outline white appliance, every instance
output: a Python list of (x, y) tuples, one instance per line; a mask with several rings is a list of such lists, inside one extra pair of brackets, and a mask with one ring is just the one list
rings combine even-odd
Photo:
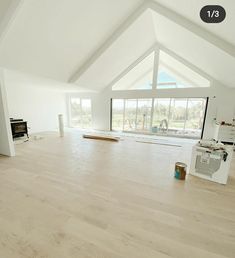
[(231, 162), (233, 153), (233, 146), (224, 145), (221, 149), (215, 149), (212, 144), (210, 147), (207, 143), (206, 148), (199, 143), (193, 146), (191, 162), (190, 169), (190, 174), (204, 179), (223, 184), (227, 183), (228, 176)]

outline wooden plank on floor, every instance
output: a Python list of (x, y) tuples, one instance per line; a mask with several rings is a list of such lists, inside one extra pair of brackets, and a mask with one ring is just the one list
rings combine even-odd
[(98, 140), (113, 141), (117, 142), (121, 139), (119, 137), (107, 136), (106, 136), (102, 135), (104, 136), (96, 135), (89, 134), (85, 134), (84, 133), (83, 138), (90, 139)]

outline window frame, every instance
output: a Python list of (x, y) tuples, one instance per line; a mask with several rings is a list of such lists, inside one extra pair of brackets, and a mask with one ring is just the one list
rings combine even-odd
[[(91, 129), (92, 127), (93, 120), (92, 111), (92, 100), (91, 98), (83, 97), (70, 96), (69, 99), (69, 127), (72, 128), (85, 129), (83, 130), (87, 129)], [(72, 110), (71, 103), (72, 99), (79, 99), (80, 101), (81, 111), (79, 115), (81, 120), (81, 126), (77, 127), (79, 126), (74, 126), (72, 123)], [(83, 124), (83, 118), (84, 114), (83, 116), (82, 106), (83, 100), (89, 100), (91, 105), (90, 104), (91, 113), (90, 111), (91, 118), (91, 122), (90, 127), (84, 127)]]
[[(114, 92), (137, 91), (149, 91), (147, 92), (158, 90), (166, 90), (189, 89), (206, 88), (211, 87), (213, 80), (211, 77), (199, 68), (194, 65), (183, 58), (177, 55), (177, 54), (158, 43), (149, 49), (139, 58), (130, 65), (113, 80), (108, 87), (109, 88)], [(157, 85), (158, 77), (158, 73), (160, 65), (160, 52), (162, 52), (168, 55), (172, 58), (179, 62), (187, 68), (191, 70), (203, 78), (208, 81), (209, 86), (197, 87), (193, 86), (189, 87), (177, 87), (177, 83), (175, 88), (158, 88)], [(113, 89), (116, 83), (117, 83), (124, 77), (132, 70), (141, 63), (144, 59), (148, 57), (152, 53), (154, 54), (153, 69), (152, 88), (150, 89), (123, 89), (117, 90), (119, 89)]]
[[(171, 112), (172, 100), (177, 100), (182, 99), (186, 100), (185, 116), (184, 121), (184, 127), (183, 132), (185, 132), (185, 128), (188, 116), (187, 117), (188, 111), (188, 102), (191, 100), (204, 99), (205, 101), (205, 105), (203, 111), (203, 119), (200, 137), (189, 136), (184, 134), (180, 135), (175, 134), (168, 134), (168, 129), (166, 134), (164, 134), (164, 136), (175, 137), (180, 137), (196, 139), (202, 139), (203, 137), (205, 124), (207, 113), (208, 101), (209, 103), (209, 97), (166, 97), (158, 98), (154, 97), (151, 97), (147, 98), (112, 98), (110, 104), (111, 102), (110, 113), (110, 130), (113, 131), (118, 131), (113, 128), (113, 102), (115, 99), (122, 100), (124, 101), (123, 114), (123, 124), (121, 132), (138, 133), (147, 134), (162, 135), (160, 134), (155, 134), (151, 132), (151, 129), (153, 125), (154, 113), (155, 106), (156, 100), (161, 99), (161, 100), (165, 99), (169, 99), (169, 106), (167, 114), (167, 120), (169, 124), (170, 119), (169, 119)], [(150, 127), (148, 132), (142, 131), (144, 132), (140, 132), (136, 131), (136, 120), (135, 123), (135, 130), (130, 131), (126, 130), (124, 130), (125, 116), (126, 101), (131, 99), (135, 99), (137, 104), (136, 107), (136, 116), (137, 118), (138, 108), (138, 100), (147, 100), (151, 101), (150, 123)]]

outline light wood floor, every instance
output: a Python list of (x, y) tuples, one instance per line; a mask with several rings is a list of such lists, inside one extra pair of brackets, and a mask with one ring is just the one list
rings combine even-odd
[[(54, 133), (45, 134), (44, 139), (25, 143), (16, 146), (18, 156), (14, 158), (0, 157), (0, 258), (129, 258), (165, 258), (169, 257), (188, 258), (204, 258), (235, 257), (235, 178), (230, 178), (228, 184), (224, 186), (189, 176), (186, 181), (178, 181), (173, 178), (175, 160), (189, 163), (191, 143), (184, 142), (182, 147), (175, 147), (138, 143), (129, 138), (118, 143), (83, 139), (79, 133), (67, 133), (64, 138), (60, 138)], [(234, 162), (231, 173), (234, 173)]]

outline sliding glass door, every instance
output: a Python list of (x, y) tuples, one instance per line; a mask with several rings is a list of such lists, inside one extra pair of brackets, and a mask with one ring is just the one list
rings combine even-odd
[(205, 114), (206, 103), (205, 99), (188, 99), (188, 103), (187, 110), (185, 126), (185, 134), (189, 134), (188, 135), (192, 134), (196, 135), (200, 135), (203, 127), (203, 123)]
[(70, 123), (72, 127), (85, 128), (83, 129), (90, 128), (91, 128), (92, 119), (91, 110), (91, 99), (85, 99), (75, 98), (71, 98), (70, 101)]
[(183, 98), (185, 99), (177, 98), (173, 98), (169, 99), (154, 99), (154, 101), (153, 124), (155, 127), (155, 131), (161, 134), (165, 134), (173, 136), (184, 136), (196, 138), (200, 138), (202, 131), (204, 118), (205, 114), (206, 100), (205, 98)]
[(135, 99), (128, 99), (123, 101), (125, 101), (124, 119), (124, 131), (136, 131), (136, 119), (137, 113), (136, 115), (137, 105), (137, 100)]
[(152, 99), (113, 99), (112, 102), (112, 129), (118, 131), (144, 132), (150, 132), (151, 122)]
[(151, 124), (151, 115), (152, 103), (152, 99), (139, 99), (138, 101), (137, 99), (137, 104), (136, 127), (136, 131), (141, 132), (149, 132)]
[(168, 132), (168, 124), (170, 108), (171, 99), (167, 99), (163, 98), (165, 99), (154, 99), (153, 121), (152, 126), (152, 132), (155, 133), (167, 134)]
[(200, 138), (203, 126), (204, 116), (205, 116), (206, 98), (157, 98), (153, 99), (149, 98), (150, 99), (112, 99), (112, 130), (146, 133), (150, 133), (162, 135), (180, 136), (184, 136), (196, 138)]
[(170, 109), (169, 115), (168, 126), (168, 133), (181, 135), (184, 134), (185, 124), (187, 108), (187, 99), (171, 99), (170, 105), (169, 109)]

